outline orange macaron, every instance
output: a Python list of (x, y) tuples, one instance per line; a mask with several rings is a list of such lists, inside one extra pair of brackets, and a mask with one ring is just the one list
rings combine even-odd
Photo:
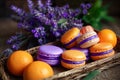
[(80, 32), (79, 28), (75, 27), (74, 27), (70, 29), (63, 34), (60, 41), (61, 41), (62, 45), (63, 43), (65, 47), (68, 48), (74, 47), (77, 43), (76, 44), (76, 39), (80, 36)]
[(90, 47), (90, 51), (92, 60), (97, 60), (101, 59), (112, 56), (115, 54), (115, 50), (114, 52), (113, 47), (111, 43), (104, 42), (100, 42), (100, 43), (93, 45), (95, 46)]
[(84, 53), (78, 50), (67, 50), (62, 53), (62, 57), (61, 62), (62, 66), (68, 69), (70, 69), (78, 67), (85, 65), (86, 61), (85, 62), (86, 58), (86, 57)]

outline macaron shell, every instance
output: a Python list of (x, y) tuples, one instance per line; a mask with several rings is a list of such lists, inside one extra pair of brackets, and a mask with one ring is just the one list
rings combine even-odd
[(87, 56), (89, 56), (89, 50), (90, 49), (86, 48), (74, 47), (69, 50), (77, 50), (82, 52)]
[(69, 42), (73, 39), (78, 36), (79, 33), (80, 35), (80, 31), (79, 28), (75, 27), (73, 28), (72, 28), (64, 33), (62, 36), (60, 41), (64, 44), (68, 43)]
[(40, 46), (38, 50), (38, 55), (39, 53), (42, 54), (40, 53), (51, 55), (58, 55), (62, 53), (63, 51), (60, 47), (52, 45), (43, 45), (41, 46)]
[(68, 60), (75, 61), (86, 60), (86, 57), (84, 53), (80, 51), (76, 50), (67, 50), (62, 53), (62, 58)]
[(93, 27), (89, 25), (86, 26), (81, 28), (80, 32), (82, 33), (80, 34), (84, 34), (88, 32), (94, 31)]
[[(80, 36), (79, 38), (77, 39), (77, 42), (79, 47), (80, 46), (81, 48), (87, 48), (99, 42), (99, 37), (98, 37), (96, 32), (92, 31), (92, 32), (89, 32)], [(84, 40), (88, 39), (88, 38), (93, 37), (91, 40), (87, 40), (87, 41), (85, 41), (84, 43), (81, 43), (81, 42), (83, 42)], [(81, 44), (80, 44), (81, 43)]]
[(92, 60), (97, 60), (109, 57), (114, 55), (115, 53), (114, 49), (111, 53), (106, 54), (99, 56), (91, 56)]
[(102, 52), (113, 49), (113, 47), (111, 43), (104, 42), (100, 42), (100, 43), (93, 45), (95, 46), (90, 47), (90, 53), (92, 53), (96, 54), (100, 52)]
[(85, 60), (83, 63), (79, 64), (68, 64), (62, 61), (61, 62), (62, 66), (68, 69), (70, 69), (83, 66), (85, 65)]
[(76, 44), (77, 46), (77, 42), (75, 41), (73, 42), (67, 46), (65, 47), (67, 48), (71, 48), (75, 46)]

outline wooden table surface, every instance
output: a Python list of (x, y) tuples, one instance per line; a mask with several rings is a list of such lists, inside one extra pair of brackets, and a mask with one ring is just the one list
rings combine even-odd
[[(16, 33), (16, 31), (18, 31), (17, 27), (17, 23), (16, 22), (11, 20), (12, 19), (0, 19), (0, 53), (5, 49), (8, 47), (10, 47), (6, 44), (6, 40), (12, 35)], [(116, 65), (118, 66), (115, 66), (109, 69), (102, 72), (96, 77), (95, 76), (94, 80), (120, 80), (120, 75), (119, 77), (120, 73), (120, 65)], [(103, 28), (107, 28), (111, 29), (116, 32), (116, 34), (120, 36), (120, 18), (115, 18), (117, 19), (116, 22), (112, 23), (107, 23), (103, 24)]]

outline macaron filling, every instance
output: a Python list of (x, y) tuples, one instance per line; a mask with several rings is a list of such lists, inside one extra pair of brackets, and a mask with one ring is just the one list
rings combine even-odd
[(110, 53), (114, 50), (112, 49), (110, 50), (108, 50), (103, 52), (95, 53), (91, 53), (91, 56), (98, 56)]
[(49, 60), (59, 60), (60, 58), (60, 56), (56, 57), (50, 57), (42, 55), (38, 55), (38, 58)]
[(73, 61), (62, 59), (63, 62), (70, 64), (81, 64), (85, 62), (85, 60), (79, 61)]
[(93, 39), (98, 38), (98, 36), (97, 35), (93, 35), (93, 36), (87, 38), (82, 41), (78, 44), (79, 46)]
[(61, 55), (62, 54), (47, 54), (39, 51), (38, 54), (39, 55), (41, 55), (47, 57), (57, 57)]
[(80, 35), (79, 33), (78, 36), (77, 36), (69, 42), (63, 45), (68, 46), (75, 41), (76, 41), (76, 40)]

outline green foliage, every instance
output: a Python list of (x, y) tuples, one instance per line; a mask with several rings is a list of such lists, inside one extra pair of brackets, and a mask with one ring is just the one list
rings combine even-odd
[(114, 20), (111, 16), (108, 16), (108, 12), (107, 11), (109, 10), (107, 10), (109, 6), (110, 5), (107, 5), (103, 6), (102, 4), (102, 0), (96, 0), (94, 4), (92, 6), (88, 13), (88, 14), (83, 16), (83, 20), (87, 23), (85, 24), (89, 24), (93, 26), (96, 30), (100, 30), (102, 27), (101, 20), (111, 21), (115, 21)]
[(89, 73), (83, 80), (92, 80), (101, 72), (99, 70), (95, 70), (90, 72)]

